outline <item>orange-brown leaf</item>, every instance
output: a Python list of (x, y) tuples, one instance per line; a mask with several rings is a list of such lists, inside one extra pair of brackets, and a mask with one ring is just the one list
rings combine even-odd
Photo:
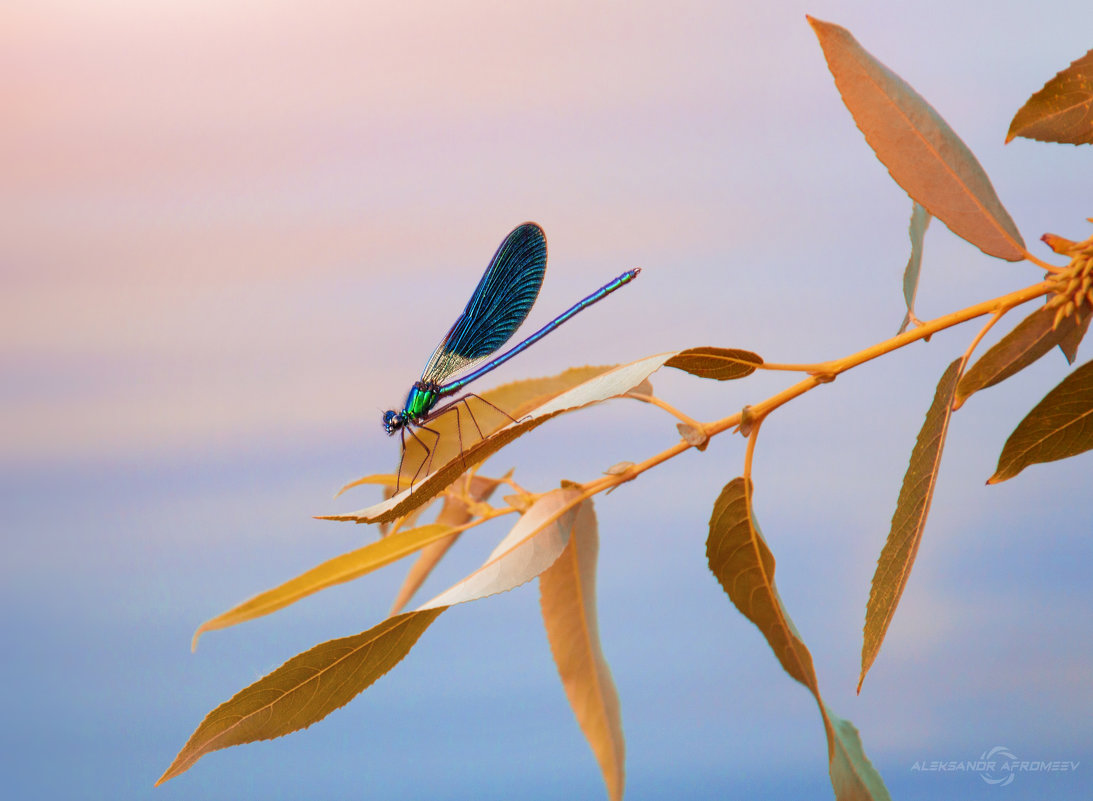
[(996, 472), (987, 482), (993, 484), (1012, 478), (1029, 465), (1063, 459), (1093, 449), (1093, 360), (1077, 368), (1045, 396), (1024, 418), (1007, 440), (1000, 456)]
[(866, 140), (897, 183), (915, 200), (962, 238), (989, 254), (1012, 262), (1025, 258), (1024, 241), (977, 159), (946, 122), (910, 85), (867, 52), (845, 28), (809, 17), (810, 22), (818, 38), (840, 94)]
[[(424, 547), (408, 572), (390, 611), (392, 615), (401, 611), (420, 587), (431, 572), (459, 537), (458, 531)], [(461, 496), (445, 496), (445, 502), (438, 515), (435, 522), (442, 525), (453, 527), (461, 526), (471, 520), (471, 512), (468, 505)], [(468, 497), (473, 501), (478, 502), (487, 501), (501, 481), (476, 475), (471, 480), (468, 489)]]
[(394, 519), (427, 502), (445, 489), (466, 469), (482, 462), (511, 442), (555, 416), (623, 394), (643, 381), (673, 356), (674, 352), (649, 357), (608, 370), (555, 396), (528, 412), (516, 423), (510, 422), (487, 438), (466, 448), (461, 457), (457, 451), (452, 460), (430, 475), (428, 479), (382, 502), (355, 512), (319, 517), (323, 519), (361, 523), (384, 522)]
[(1093, 49), (1047, 82), (1043, 88), (1031, 96), (1013, 118), (1005, 141), (1008, 143), (1018, 136), (1043, 141), (1076, 144), (1093, 144)]
[[(461, 403), (450, 411), (429, 421), (428, 427), (440, 435), (434, 446), (433, 435), (425, 433), (420, 435), (432, 449), (431, 468), (440, 468), (458, 459), (461, 453), (477, 442), (511, 423), (512, 419), (519, 419), (528, 411), (543, 404), (565, 391), (582, 384), (614, 368), (614, 366), (583, 366), (569, 369), (557, 375), (516, 381), (484, 391), (479, 396), (466, 395), (466, 404)], [(406, 448), (405, 457), (401, 459), (400, 487), (408, 487), (411, 480), (419, 481), (425, 478), (424, 473), (415, 479), (415, 471), (428, 464), (430, 457), (419, 440), (407, 434), (402, 440)]]
[(444, 609), (437, 608), (422, 612), (413, 612), (390, 618), (360, 634), (322, 643), (292, 658), (268, 675), (244, 689), (209, 713), (158, 781), (157, 785), (186, 771), (205, 754), (234, 745), (275, 738), (309, 726), (345, 704), (397, 664), (409, 651), (424, 631)]
[[(974, 392), (997, 384), (1035, 362), (1055, 346), (1075, 336), (1082, 325), (1073, 314), (1061, 320), (1057, 327), (1053, 327), (1057, 308), (1042, 306), (1029, 315), (978, 360), (961, 379), (957, 387), (955, 402), (957, 409)], [(1089, 314), (1083, 324), (1088, 325)]]
[(394, 616), (357, 635), (326, 642), (292, 658), (264, 678), (246, 688), (208, 714), (157, 784), (186, 771), (205, 754), (234, 745), (278, 737), (311, 725), (348, 702), (399, 662), (434, 619), (451, 604), (466, 602), (502, 592), (531, 580), (552, 564), (568, 543), (578, 510), (580, 494), (573, 489), (560, 489), (544, 495), (525, 513), (480, 569), (416, 610)]
[(674, 356), (666, 362), (666, 366), (676, 368), (700, 377), (721, 381), (739, 379), (751, 374), (764, 362), (757, 354), (744, 350), (704, 346), (687, 349)]
[(226, 612), (202, 624), (193, 635), (192, 646), (195, 650), (201, 633), (234, 625), (272, 613), (321, 590), (353, 580), (402, 558), (451, 534), (452, 526), (431, 524), (425, 526), (398, 532), (363, 547), (328, 560), (276, 587), (261, 593)]
[(865, 754), (857, 730), (848, 722), (833, 714), (821, 697), (810, 654), (783, 605), (774, 583), (775, 561), (761, 534), (751, 506), (751, 481), (737, 477), (724, 487), (714, 506), (710, 521), (707, 548), (708, 564), (723, 588), (738, 609), (759, 628), (785, 670), (812, 692), (820, 710), (827, 738), (830, 778), (838, 801), (886, 801), (889, 796), (882, 779)]
[(443, 607), (475, 600), (510, 590), (535, 578), (552, 565), (568, 544), (579, 510), (581, 493), (575, 489), (561, 488), (543, 495), (524, 513), (506, 536), (495, 548), (479, 568), (451, 587), (418, 608), (420, 610)]
[(950, 364), (937, 385), (935, 395), (917, 439), (903, 483), (887, 540), (880, 556), (873, 579), (864, 628), (861, 671), (858, 684), (859, 693), (865, 676), (877, 655), (906, 585), (917, 554), (935, 487), (943, 448), (952, 412), (952, 403), (963, 359), (958, 359)]
[(751, 510), (751, 484), (746, 478), (736, 478), (724, 487), (714, 506), (709, 525), (707, 557), (710, 568), (738, 610), (759, 628), (786, 672), (814, 693), (818, 692), (811, 656), (784, 609), (774, 583), (775, 560), (760, 532)]
[[(1085, 309), (1080, 321), (1065, 334), (1059, 345), (1060, 349), (1069, 363), (1073, 364), (1077, 356), (1078, 349), (1088, 329), (1093, 316)], [(1064, 326), (1065, 321), (1060, 323), (1060, 327)], [(1071, 315), (1067, 320), (1078, 315)]]
[(624, 784), (624, 744), (618, 695), (600, 644), (596, 611), (595, 582), (598, 541), (596, 522), (591, 502), (586, 502), (577, 517), (572, 536), (561, 556), (540, 577), (541, 610), (552, 654), (572, 709), (599, 764), (611, 801), (621, 801)]

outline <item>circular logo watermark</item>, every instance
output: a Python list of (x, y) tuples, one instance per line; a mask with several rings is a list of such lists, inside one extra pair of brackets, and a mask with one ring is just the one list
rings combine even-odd
[(978, 759), (960, 760), (921, 760), (914, 763), (911, 768), (912, 772), (935, 773), (968, 773), (977, 774), (987, 785), (1006, 786), (1015, 781), (1017, 773), (1055, 773), (1076, 771), (1080, 763), (1076, 761), (1050, 760), (1021, 760), (1005, 746), (996, 746), (983, 752)]
[(1011, 770), (996, 770), (997, 760), (1004, 760), (1003, 764), (1011, 764), (1018, 759), (1004, 746), (996, 746), (981, 755), (980, 761), (984, 763), (984, 768), (980, 770), (979, 774), (983, 781), (991, 785), (1005, 786), (1013, 782), (1016, 774)]

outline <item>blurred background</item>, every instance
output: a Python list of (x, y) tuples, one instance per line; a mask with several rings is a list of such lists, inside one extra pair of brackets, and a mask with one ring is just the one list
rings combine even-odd
[[(1077, 240), (1091, 235), (1091, 149), (1003, 139), (1013, 114), (1048, 78), (1093, 47), (1089, 2), (794, 3), (602, 2), (14, 2), (0, 10), (0, 496), (4, 512), (0, 599), (3, 785), (11, 799), (602, 798), (602, 780), (562, 693), (540, 625), (536, 585), (449, 611), (396, 669), (348, 706), (301, 734), (215, 753), (158, 790), (151, 787), (207, 711), (299, 651), (382, 620), (407, 567), (401, 563), (242, 627), (207, 634), (193, 655), (189, 636), (203, 620), (375, 536), (372, 529), (311, 519), (371, 504), (374, 488), (331, 499), (346, 480), (394, 468), (399, 446), (381, 432), (380, 412), (397, 406), (467, 299), (500, 239), (521, 220), (538, 220), (549, 235), (551, 265), (528, 331), (627, 268), (643, 267), (641, 278), (489, 377), (483, 386), (703, 344), (750, 348), (772, 362), (809, 362), (847, 355), (897, 332), (911, 203), (872, 154), (841, 103), (804, 13), (840, 24), (930, 101), (975, 152), (1035, 254), (1058, 261), (1036, 240), (1046, 230)], [(1006, 435), (1069, 368), (1056, 351), (1008, 383), (973, 397), (954, 419), (933, 510), (903, 602), (860, 696), (855, 695), (865, 603), (909, 455), (938, 378), (977, 331), (973, 323), (864, 366), (780, 410), (764, 425), (755, 460), (755, 509), (777, 561), (781, 597), (812, 652), (826, 702), (857, 728), (895, 798), (1088, 798), (1093, 784), (1093, 599), (1089, 453), (986, 488)], [(630, 799), (830, 798), (823, 727), (811, 696), (783, 673), (760, 635), (731, 605), (704, 564), (706, 528), (713, 499), (742, 468), (744, 439), (725, 435), (597, 501), (601, 535), (600, 630), (622, 699)], [(535, 431), (486, 465), (538, 491), (651, 455), (678, 440), (673, 420), (651, 408), (617, 400)], [(933, 317), (1039, 280), (1036, 268), (989, 259), (935, 221), (927, 234), (918, 315)], [(651, 379), (658, 393), (700, 419), (724, 416), (790, 385), (793, 375), (763, 375), (720, 386), (665, 369)], [(973, 760), (997, 745), (1026, 760), (1079, 761), (1076, 772), (1020, 775), (1003, 792), (973, 773), (916, 772), (915, 762)], [(501, 526), (467, 535), (422, 592), (423, 601), (474, 568), (504, 533)]]

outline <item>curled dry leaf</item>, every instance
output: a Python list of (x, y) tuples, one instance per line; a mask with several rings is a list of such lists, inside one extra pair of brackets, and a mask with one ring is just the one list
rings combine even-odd
[(676, 427), (683, 440), (700, 451), (704, 451), (708, 445), (709, 438), (706, 433), (688, 424), (682, 423), (678, 423)]
[(943, 118), (907, 83), (864, 49), (845, 28), (809, 17), (841, 96), (871, 148), (896, 182), (917, 202), (948, 226), (950, 231), (993, 256), (1014, 262), (1026, 258), (1023, 239), (976, 158)]
[(623, 461), (613, 465), (603, 472), (606, 475), (620, 475), (625, 474), (628, 470), (634, 466), (634, 462), (630, 461)]
[(909, 235), (911, 243), (911, 253), (903, 275), (903, 290), (907, 311), (898, 333), (903, 333), (915, 318), (914, 307), (920, 276), (925, 233), (928, 227), (931, 216), (924, 206), (914, 201), (909, 228)]

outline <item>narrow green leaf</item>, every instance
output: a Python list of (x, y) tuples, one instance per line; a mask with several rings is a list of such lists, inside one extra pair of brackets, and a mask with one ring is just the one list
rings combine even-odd
[(666, 366), (675, 368), (703, 378), (721, 381), (739, 379), (751, 374), (763, 363), (763, 359), (756, 354), (746, 350), (732, 349), (704, 346), (689, 349), (682, 351), (667, 361)]
[(234, 745), (275, 738), (309, 726), (347, 703), (396, 665), (409, 651), (424, 631), (444, 609), (423, 610), (391, 617), (361, 634), (322, 643), (292, 658), (268, 675), (244, 689), (209, 713), (156, 784), (160, 784), (186, 771), (205, 754)]
[(882, 801), (890, 798), (879, 774), (865, 755), (856, 729), (848, 722), (831, 714), (821, 697), (810, 654), (783, 605), (774, 583), (775, 560), (760, 531), (751, 506), (751, 481), (741, 477), (728, 482), (715, 502), (709, 526), (707, 557), (710, 568), (738, 610), (758, 627), (786, 672), (809, 689), (817, 702), (823, 721), (827, 738), (830, 778), (838, 801)]
[(999, 483), (1016, 475), (1029, 465), (1059, 460), (1093, 449), (1093, 360), (1077, 368), (1043, 398), (1020, 423), (1005, 443), (994, 475), (988, 480), (989, 484)]
[(841, 96), (871, 148), (895, 180), (914, 200), (922, 205), (956, 234), (990, 255), (1015, 262), (1024, 259), (1025, 245), (1017, 228), (1003, 206), (980, 163), (943, 118), (906, 82), (866, 51), (845, 28), (809, 17)]
[(903, 483), (887, 540), (881, 554), (874, 574), (863, 633), (862, 664), (858, 687), (859, 693), (865, 676), (877, 655), (906, 585), (917, 554), (937, 479), (944, 442), (951, 417), (952, 403), (959, 376), (962, 359), (957, 359), (949, 365), (937, 386), (934, 398), (918, 436)]
[[(966, 373), (958, 384), (954, 404), (958, 409), (968, 397), (980, 390), (997, 384), (1033, 363), (1077, 331), (1082, 326), (1073, 314), (1063, 319), (1057, 328), (1052, 327), (1058, 309), (1042, 306), (1025, 318), (1010, 332), (984, 354)], [(1088, 313), (1083, 324), (1088, 325)]]
[(914, 201), (909, 228), (909, 235), (911, 243), (911, 253), (903, 275), (903, 289), (907, 311), (898, 333), (903, 333), (911, 321), (914, 311), (914, 306), (920, 274), (925, 233), (930, 221), (931, 216), (924, 206)]
[(1043, 141), (1076, 144), (1093, 144), (1093, 49), (1047, 82), (1043, 88), (1031, 96), (1013, 118), (1005, 141), (1008, 143), (1018, 136)]
[(891, 798), (879, 773), (865, 754), (858, 731), (852, 723), (835, 715), (824, 702), (823, 708), (828, 725), (829, 737), (833, 747), (829, 770), (832, 783), (837, 799), (858, 799), (876, 801)]

